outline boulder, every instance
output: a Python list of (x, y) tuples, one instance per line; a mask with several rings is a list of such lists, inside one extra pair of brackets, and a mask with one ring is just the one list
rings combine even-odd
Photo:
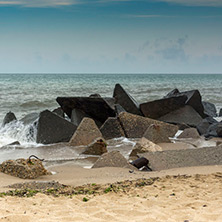
[(159, 127), (165, 127), (165, 130), (167, 127), (169, 132), (171, 132), (167, 135), (170, 137), (173, 137), (176, 133), (178, 131), (178, 127), (175, 125), (170, 124), (155, 120), (149, 118), (136, 115), (125, 112), (123, 112), (118, 116), (121, 126), (122, 126), (125, 133), (126, 137), (131, 138), (142, 138), (145, 132), (149, 126), (153, 124), (157, 124), (161, 126)]
[(142, 115), (142, 114), (137, 103), (130, 94), (127, 93), (120, 84), (116, 84), (114, 90), (113, 97), (115, 98), (115, 102), (116, 104), (120, 104), (126, 111), (133, 114)]
[(28, 125), (34, 123), (39, 117), (39, 113), (33, 112), (34, 113), (30, 113), (26, 115), (26, 116), (21, 119), (20, 118), (20, 123), (21, 121), (24, 125)]
[(115, 111), (117, 116), (122, 112), (126, 112), (126, 111), (121, 105), (117, 104), (115, 104), (114, 107), (115, 107)]
[(101, 98), (101, 95), (96, 93), (94, 94), (92, 94), (88, 97), (93, 98)]
[(82, 154), (93, 155), (102, 155), (102, 154), (107, 152), (107, 145), (104, 139), (102, 138), (97, 138), (94, 142), (88, 145), (85, 149)]
[(149, 140), (143, 137), (136, 143), (136, 144), (130, 154), (130, 157), (135, 156), (139, 153), (151, 152), (162, 151), (162, 148), (156, 144)]
[(187, 128), (176, 138), (188, 138), (199, 139), (200, 137), (200, 136), (196, 128)]
[(208, 138), (209, 137), (222, 137), (222, 122), (217, 122), (219, 123), (215, 123), (211, 124), (207, 130), (206, 134), (203, 135)]
[(218, 125), (218, 126), (216, 130), (218, 137), (222, 137), (222, 123), (221, 123), (219, 124)]
[(68, 142), (74, 133), (77, 127), (78, 126), (76, 126), (70, 122), (53, 113), (48, 110), (46, 110), (42, 112), (41, 111), (37, 125), (37, 135), (36, 142), (39, 143), (48, 144), (62, 142)]
[(100, 121), (98, 122), (104, 123), (108, 117), (115, 117), (116, 115), (114, 110), (107, 102), (107, 101), (102, 98), (80, 97), (57, 97), (56, 101), (58, 102), (61, 107), (68, 116), (70, 118), (71, 118), (72, 112), (73, 109), (77, 109), (80, 110), (95, 120)]
[(19, 141), (15, 141), (11, 143), (3, 146), (0, 148), (5, 149), (6, 149), (11, 146), (14, 146), (21, 145)]
[(140, 169), (142, 171), (152, 171), (148, 166), (149, 162), (146, 158), (142, 157), (139, 158), (131, 162), (131, 166), (132, 165), (138, 169)]
[(154, 119), (157, 119), (167, 114), (184, 106), (187, 99), (187, 96), (183, 95), (182, 96), (178, 96), (166, 98), (161, 99), (145, 103), (141, 104), (140, 103), (140, 108), (144, 116), (147, 117)]
[(109, 117), (101, 127), (100, 130), (103, 136), (106, 140), (114, 138), (124, 137), (125, 135), (123, 130), (118, 119), (113, 117)]
[(59, 108), (54, 109), (52, 112), (63, 118), (65, 117), (64, 112), (61, 107), (57, 107)]
[(103, 97), (103, 98), (110, 107), (114, 110), (115, 110), (115, 98), (111, 97)]
[(130, 164), (128, 162), (124, 157), (119, 151), (110, 151), (112, 152), (105, 153), (98, 159), (92, 167), (93, 168), (110, 167), (119, 167), (124, 168), (137, 169), (134, 167)]
[(194, 108), (199, 114), (202, 118), (208, 117), (207, 116), (204, 112), (204, 108), (202, 102), (202, 98), (199, 91), (197, 90), (191, 90), (189, 91), (182, 92), (178, 93), (176, 93), (172, 96), (187, 96), (187, 100), (186, 100), (185, 104), (190, 106)]
[(203, 119), (196, 127), (200, 135), (208, 134), (207, 133), (207, 131), (210, 125), (214, 123), (218, 123), (216, 120), (211, 117), (206, 117), (208, 118)]
[(17, 120), (17, 119), (14, 113), (10, 111), (10, 112), (7, 113), (3, 120), (3, 124), (2, 125), (4, 126), (9, 123), (13, 121)]
[(18, 141), (14, 141), (16, 142), (13, 142), (7, 145), (10, 145), (8, 146), (16, 145), (20, 145), (20, 142)]
[(1, 164), (0, 165), (0, 172), (24, 179), (34, 179), (38, 177), (43, 175), (47, 175), (52, 174), (46, 170), (39, 159), (24, 159), (20, 158), (22, 159), (13, 160), (9, 160), (5, 161)]
[(169, 125), (165, 125), (151, 124), (147, 129), (144, 134), (143, 137), (144, 137), (149, 140), (153, 142), (154, 143), (165, 143), (170, 142), (169, 137), (174, 134), (175, 136), (175, 129), (170, 127), (167, 126)]
[(74, 125), (78, 126), (85, 117), (91, 118), (91, 117), (81, 110), (79, 109), (74, 108), (72, 111), (71, 117), (71, 121)]
[(217, 111), (215, 105), (209, 102), (207, 102), (203, 101), (202, 103), (204, 108), (204, 114), (206, 114), (208, 116), (213, 117), (217, 117)]
[(219, 117), (221, 117), (222, 115), (222, 107), (219, 112)]
[(177, 95), (179, 93), (180, 93), (178, 89), (176, 88), (171, 91), (165, 96), (162, 98), (167, 98)]
[(85, 117), (79, 125), (77, 129), (72, 137), (69, 142), (70, 145), (73, 146), (81, 146), (88, 145), (93, 142), (93, 141), (99, 137), (102, 137), (102, 135), (99, 129), (95, 123), (93, 119)]
[(192, 127), (196, 127), (202, 120), (202, 118), (193, 108), (193, 107), (187, 105), (183, 107), (170, 113), (166, 114), (166, 115), (159, 118), (159, 120), (170, 123), (177, 124), (184, 124), (188, 125)]
[(208, 147), (204, 148), (193, 149), (175, 150), (171, 150), (156, 152), (149, 152), (137, 155), (140, 157), (144, 157), (148, 159), (149, 161), (149, 167), (154, 171), (166, 170), (167, 169), (185, 167), (199, 166), (216, 165), (222, 165), (222, 148), (220, 147)]

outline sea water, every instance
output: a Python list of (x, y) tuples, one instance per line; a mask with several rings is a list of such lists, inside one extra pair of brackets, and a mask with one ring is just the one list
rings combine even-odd
[[(214, 74), (126, 74), (0, 74), (0, 125), (6, 113), (10, 111), (14, 113), (19, 120), (29, 113), (40, 112), (46, 109), (53, 110), (59, 106), (56, 101), (56, 97), (67, 96), (71, 97), (78, 96), (88, 96), (97, 93), (105, 97), (112, 97), (114, 88), (116, 83), (120, 83), (135, 99), (139, 103), (160, 99), (170, 91), (177, 87), (181, 91), (196, 89), (200, 91), (203, 101), (207, 101), (215, 104), (218, 111), (222, 106), (222, 99), (221, 95), (222, 91), (222, 75)], [(0, 147), (15, 141), (19, 141), (24, 149), (29, 149), (41, 146), (35, 143), (35, 130), (33, 135), (29, 136), (30, 126), (25, 125), (19, 121), (0, 127)], [(15, 146), (12, 153), (12, 149), (0, 148), (0, 156), (8, 152), (7, 157), (14, 156), (19, 147)], [(121, 146), (124, 140), (116, 146)]]

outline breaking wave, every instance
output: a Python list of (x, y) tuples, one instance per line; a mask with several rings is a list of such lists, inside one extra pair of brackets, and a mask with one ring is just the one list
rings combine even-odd
[(37, 128), (35, 123), (32, 123), (28, 125), (25, 125), (23, 122), (19, 121), (14, 121), (9, 123), (4, 126), (0, 127), (0, 147), (2, 147), (15, 142), (16, 141), (17, 141), (23, 146), (35, 145), (36, 144), (36, 140)]

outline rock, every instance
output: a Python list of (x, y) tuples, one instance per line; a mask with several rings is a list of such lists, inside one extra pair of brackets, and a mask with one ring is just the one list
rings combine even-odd
[(218, 126), (216, 130), (218, 137), (222, 137), (222, 123), (221, 123), (219, 124), (218, 125)]
[(78, 109), (77, 110), (76, 108), (72, 110), (71, 118), (71, 122), (75, 125), (78, 126), (85, 117), (92, 118), (84, 112), (82, 110)]
[(204, 114), (208, 115), (206, 116), (217, 117), (217, 111), (215, 105), (209, 102), (205, 102), (203, 101), (202, 103), (204, 107)]
[(162, 148), (156, 144), (149, 140), (144, 137), (142, 137), (136, 144), (130, 154), (130, 158), (132, 156), (137, 156), (138, 152), (139, 153), (151, 152), (162, 151)]
[(184, 124), (188, 125), (192, 127), (196, 127), (202, 120), (202, 117), (190, 106), (187, 105), (183, 107), (170, 113), (166, 114), (166, 115), (159, 118), (159, 120), (170, 123), (177, 124)]
[(46, 170), (42, 164), (42, 161), (41, 161), (37, 159), (30, 159), (32, 160), (26, 159), (18, 159), (16, 160), (9, 160), (5, 161), (1, 164), (0, 165), (0, 172), (24, 179), (34, 179), (38, 177), (43, 175), (47, 175), (52, 174)]
[(215, 123), (211, 124), (207, 130), (206, 134), (203, 135), (208, 138), (209, 137), (222, 137), (222, 122), (217, 122), (219, 123)]
[(187, 128), (176, 138), (188, 138), (199, 139), (200, 137), (200, 136), (196, 128)]
[(148, 167), (149, 162), (146, 158), (142, 157), (141, 157), (137, 159), (130, 163), (132, 164), (132, 165), (138, 169), (141, 169), (143, 167)]
[(18, 141), (14, 141), (16, 142), (13, 142), (7, 145), (7, 146), (10, 145), (8, 146), (15, 145), (20, 145), (20, 142)]
[(171, 91), (165, 96), (163, 97), (166, 98), (172, 97), (180, 93), (178, 89), (176, 88)]
[(134, 167), (130, 164), (128, 162), (124, 157), (119, 151), (111, 151), (111, 152), (103, 154), (95, 163), (92, 168), (110, 167), (119, 167), (124, 168), (137, 169)]
[(65, 117), (64, 112), (61, 107), (57, 107), (59, 108), (54, 109), (52, 112), (63, 118)]
[(123, 130), (118, 119), (113, 117), (109, 117), (101, 127), (100, 130), (103, 136), (106, 140), (114, 138), (124, 137), (125, 135)]
[(13, 121), (17, 120), (17, 119), (14, 113), (10, 111), (10, 112), (7, 113), (3, 120), (3, 124), (2, 125), (4, 126), (9, 123)]
[(24, 125), (28, 125), (34, 123), (39, 117), (39, 113), (34, 112), (29, 114), (28, 114), (24, 117), (21, 119), (20, 118), (20, 123), (21, 121)]
[(102, 154), (107, 152), (107, 145), (104, 139), (102, 138), (97, 138), (94, 142), (88, 145), (85, 150), (82, 154), (93, 155), (102, 155)]
[(8, 148), (10, 146), (20, 145), (20, 142), (18, 141), (14, 141), (16, 142), (13, 142), (9, 144), (3, 146), (0, 148), (4, 149)]
[(174, 125), (168, 124), (160, 121), (154, 120), (149, 118), (136, 115), (125, 112), (122, 112), (118, 117), (120, 121), (121, 126), (122, 126), (125, 133), (126, 137), (131, 138), (142, 138), (145, 132), (149, 126), (153, 124), (157, 124), (166, 128), (168, 127), (169, 132), (173, 133), (168, 135), (171, 137), (173, 137), (176, 133), (178, 131), (178, 127)]
[(216, 120), (211, 117), (206, 117), (208, 118), (203, 119), (196, 127), (200, 135), (208, 134), (207, 133), (207, 131), (210, 125), (214, 123), (218, 123)]
[(92, 94), (88, 97), (93, 98), (101, 98), (101, 96), (102, 95), (98, 94), (94, 93), (96, 94)]
[(115, 107), (115, 111), (117, 116), (122, 112), (126, 112), (126, 111), (121, 105), (117, 104), (115, 104), (114, 107)]
[(102, 135), (100, 131), (95, 123), (93, 119), (85, 117), (79, 125), (77, 129), (69, 142), (70, 145), (73, 146), (81, 146), (88, 145), (93, 142), (93, 141), (99, 137), (102, 137)]
[(141, 110), (140, 112), (139, 107), (137, 103), (132, 97), (131, 95), (126, 92), (120, 84), (116, 84), (115, 87), (113, 95), (114, 99), (115, 97), (115, 102), (116, 104), (120, 104), (126, 111), (133, 114), (142, 115)]
[[(170, 127), (167, 126), (169, 125), (165, 125), (151, 124), (147, 129), (144, 134), (143, 137), (144, 137), (149, 140), (153, 142), (154, 143), (165, 143), (170, 142), (169, 137), (174, 134), (175, 136), (175, 129)], [(173, 130), (172, 132), (170, 131)]]
[(103, 98), (110, 107), (114, 110), (115, 110), (115, 98), (111, 97), (103, 97)]
[(167, 114), (184, 106), (187, 99), (187, 96), (183, 95), (182, 96), (178, 96), (166, 98), (161, 99), (145, 103), (141, 104), (140, 103), (140, 108), (144, 116), (147, 117), (154, 119), (157, 119)]
[(77, 128), (77, 126), (53, 113), (48, 110), (44, 110), (46, 111), (41, 112), (39, 118), (37, 126), (37, 137), (36, 142), (39, 143), (48, 144), (62, 142), (68, 142)]
[(115, 117), (116, 115), (114, 109), (109, 105), (105, 99), (101, 98), (80, 97), (58, 97), (56, 100), (64, 111), (68, 116), (70, 119), (71, 117), (73, 108), (74, 109), (78, 109), (85, 113), (95, 120), (100, 121), (98, 122), (104, 123), (108, 117)]
[(222, 107), (219, 112), (219, 117), (221, 117), (222, 115)]
[(167, 169), (185, 167), (199, 166), (216, 165), (222, 165), (222, 151), (221, 147), (208, 147), (204, 148), (192, 149), (176, 150), (172, 150), (157, 152), (149, 152), (137, 155), (140, 157), (144, 157), (148, 159), (149, 161), (149, 167), (154, 171), (166, 170)]
[(187, 100), (186, 100), (185, 104), (190, 106), (194, 108), (197, 113), (199, 113), (199, 115), (203, 118), (207, 117), (206, 113), (205, 115), (204, 112), (204, 108), (202, 102), (202, 98), (199, 91), (197, 90), (191, 90), (189, 91), (182, 92), (172, 95), (175, 96), (187, 96)]

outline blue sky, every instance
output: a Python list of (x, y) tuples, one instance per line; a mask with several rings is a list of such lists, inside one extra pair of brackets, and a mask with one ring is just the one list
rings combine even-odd
[(0, 0), (0, 73), (222, 73), (222, 0), (105, 0)]

